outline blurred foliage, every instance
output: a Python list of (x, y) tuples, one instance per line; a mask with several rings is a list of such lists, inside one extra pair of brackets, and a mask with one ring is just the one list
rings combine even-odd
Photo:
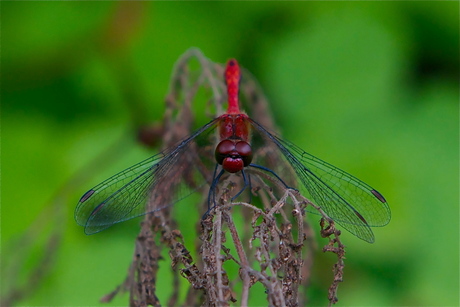
[[(210, 58), (220, 63), (233, 56), (258, 78), (272, 103), (273, 113), (284, 136), (309, 152), (363, 179), (384, 194), (392, 210), (393, 219), (385, 228), (375, 229), (376, 244), (370, 245), (344, 232), (343, 240), (347, 246), (345, 280), (339, 290), (339, 305), (394, 306), (453, 306), (459, 303), (459, 238), (459, 2), (422, 2), (19, 2), (1, 2), (2, 185), (1, 228), (2, 259), (14, 257), (10, 247), (57, 195), (65, 195), (58, 218), (62, 222), (63, 240), (51, 270), (43, 281), (26, 289), (26, 297), (20, 305), (76, 306), (97, 305), (99, 299), (123, 281), (130, 260), (139, 220), (127, 223), (93, 236), (86, 236), (73, 219), (73, 210), (80, 196), (90, 187), (114, 173), (149, 156), (153, 151), (137, 145), (134, 132), (140, 124), (161, 120), (171, 71), (177, 57), (192, 46), (198, 47)], [(334, 258), (318, 251), (310, 292), (312, 306), (325, 304)], [(120, 138), (125, 145), (107, 154), (107, 161), (84, 172), (84, 181), (68, 184), (71, 177)], [(108, 305), (126, 305), (127, 297), (123, 295)], [(2, 283), (6, 289), (11, 278), (2, 270)], [(31, 251), (30, 266), (40, 256)], [(163, 268), (168, 279), (169, 264), (166, 259)], [(18, 278), (26, 278), (27, 267)], [(312, 219), (315, 230), (319, 229), (317, 221)], [(57, 193), (65, 186), (67, 193)], [(168, 289), (158, 289), (167, 296)]]

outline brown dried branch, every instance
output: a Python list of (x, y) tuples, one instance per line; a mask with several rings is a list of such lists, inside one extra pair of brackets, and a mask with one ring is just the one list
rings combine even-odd
[[(335, 228), (334, 222), (329, 219), (322, 218), (320, 223), (321, 227), (321, 236), (329, 239), (329, 244), (323, 247), (323, 252), (331, 252), (337, 255), (337, 262), (333, 265), (334, 278), (328, 292), (329, 306), (338, 302), (337, 294), (339, 282), (343, 282), (343, 274), (345, 254), (345, 246), (340, 242), (340, 237), (341, 232)], [(327, 225), (324, 224), (327, 222)]]
[[(110, 301), (119, 291), (130, 291), (130, 306), (160, 305), (160, 301), (156, 294), (156, 283), (162, 278), (157, 273), (162, 249), (168, 248), (173, 274), (172, 293), (166, 305), (207, 306), (228, 306), (235, 303), (247, 307), (252, 296), (259, 296), (263, 293), (254, 293), (253, 286), (259, 283), (264, 286), (267, 304), (271, 306), (304, 306), (308, 300), (305, 292), (311, 273), (313, 251), (316, 247), (312, 230), (304, 218), (307, 207), (318, 211), (329, 224), (321, 233), (331, 241), (323, 250), (337, 253), (339, 261), (334, 267), (335, 277), (329, 291), (329, 303), (336, 303), (338, 282), (342, 281), (344, 250), (339, 238), (340, 233), (324, 212), (278, 179), (258, 169), (247, 170), (251, 178), (250, 198), (256, 198), (258, 203), (232, 202), (232, 196), (243, 188), (241, 180), (237, 175), (227, 175), (223, 177), (216, 192), (216, 205), (197, 224), (197, 241), (195, 246), (185, 243), (180, 230), (180, 225), (169, 207), (147, 215), (143, 222), (141, 232), (136, 240), (133, 260), (124, 283), (113, 292), (104, 297), (103, 301)], [(225, 85), (222, 80), (223, 67), (208, 60), (196, 49), (192, 49), (182, 56), (176, 64), (171, 82), (171, 89), (166, 99), (167, 106), (162, 127), (164, 148), (169, 148), (193, 131), (193, 118), (192, 108), (195, 96), (200, 88), (207, 88), (211, 94), (205, 112), (212, 117), (223, 112)], [(212, 170), (200, 161), (205, 158), (198, 154), (198, 148), (193, 147), (184, 159), (178, 160), (176, 169), (180, 171), (158, 189), (164, 193), (150, 200), (152, 208), (156, 208), (155, 202), (169, 203), (170, 199), (169, 193), (179, 186), (182, 179), (190, 186), (194, 186), (194, 174), (188, 169), (193, 165), (204, 178), (212, 178)], [(253, 78), (246, 71), (242, 83), (242, 94), (248, 114), (272, 131), (276, 131), (264, 95)], [(261, 144), (256, 155), (274, 165), (285, 163), (269, 145)], [(190, 285), (184, 300), (179, 299), (179, 278), (185, 278)], [(197, 204), (199, 212), (204, 213), (208, 190), (196, 187), (203, 194), (202, 201)], [(198, 71), (191, 69), (189, 65), (194, 58), (200, 65)], [(284, 171), (290, 179), (293, 171), (286, 167)], [(239, 271), (235, 275), (235, 265)], [(199, 256), (192, 257), (197, 251)]]

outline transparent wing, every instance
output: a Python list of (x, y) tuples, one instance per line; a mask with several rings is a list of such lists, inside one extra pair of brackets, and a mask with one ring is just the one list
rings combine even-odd
[(75, 210), (75, 219), (79, 225), (84, 226), (86, 234), (92, 234), (103, 230), (114, 224), (165, 208), (185, 197), (208, 181), (205, 171), (206, 167), (200, 167), (198, 153), (194, 150), (190, 150), (195, 144), (196, 138), (215, 127), (217, 120), (215, 119), (201, 128), (183, 141), (176, 147), (153, 156), (109, 178), (88, 191), (81, 198)]
[(260, 134), (274, 143), (282, 153), (297, 175), (303, 187), (302, 192), (308, 198), (323, 209), (325, 213), (337, 223), (350, 232), (360, 238), (370, 243), (374, 242), (374, 236), (370, 227), (381, 226), (387, 225), (390, 220), (391, 215), (389, 207), (384, 197), (374, 189), (360, 180), (340, 169), (309, 154), (290, 142), (285, 141), (273, 134), (269, 132), (262, 126), (252, 120), (249, 120), (253, 126)]

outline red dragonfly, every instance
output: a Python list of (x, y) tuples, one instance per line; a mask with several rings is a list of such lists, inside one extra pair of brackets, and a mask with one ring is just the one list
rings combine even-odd
[[(86, 235), (96, 233), (117, 223), (160, 210), (177, 202), (193, 192), (204, 187), (209, 187), (208, 200), (208, 210), (216, 204), (215, 199), (219, 183), (227, 176), (238, 175), (243, 182), (243, 188), (233, 196), (232, 200), (239, 196), (251, 183), (250, 171), (264, 172), (280, 181), (286, 188), (298, 184), (301, 193), (322, 209), (331, 219), (356, 236), (370, 243), (374, 242), (374, 235), (370, 227), (387, 225), (391, 217), (390, 209), (384, 197), (378, 191), (344, 171), (309, 154), (293, 144), (282, 139), (265, 128), (240, 111), (238, 95), (241, 75), (239, 65), (235, 59), (230, 59), (226, 65), (225, 76), (228, 98), (228, 109), (226, 113), (214, 119), (183, 140), (176, 146), (153, 156), (113, 176), (86, 192), (81, 198), (76, 208), (75, 217), (78, 224), (84, 226)], [(268, 144), (272, 147), (262, 155), (257, 152), (257, 144)], [(280, 168), (280, 163), (276, 162), (278, 156), (283, 158), (286, 163)], [(215, 168), (211, 176), (209, 170)], [(211, 133), (217, 129), (217, 133)]]

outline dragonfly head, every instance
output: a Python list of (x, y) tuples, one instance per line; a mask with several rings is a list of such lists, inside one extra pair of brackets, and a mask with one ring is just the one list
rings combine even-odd
[(249, 143), (241, 140), (225, 139), (218, 144), (215, 151), (215, 157), (217, 162), (222, 165), (223, 169), (231, 173), (235, 173), (241, 170), (250, 164), (252, 160), (252, 149)]

